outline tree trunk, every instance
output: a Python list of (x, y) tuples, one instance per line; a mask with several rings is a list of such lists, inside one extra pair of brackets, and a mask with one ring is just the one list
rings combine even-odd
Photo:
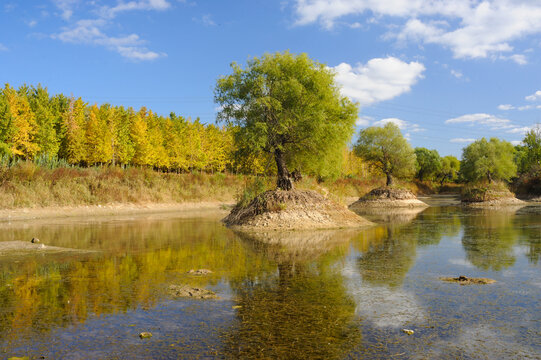
[(394, 184), (394, 180), (391, 174), (389, 173), (386, 174), (387, 177), (386, 186), (392, 186)]
[(489, 172), (487, 172), (487, 177), (489, 184), (491, 184), (493, 180), (492, 178), (492, 174)]
[(277, 188), (288, 191), (293, 189), (293, 185), (283, 157), (283, 153), (280, 149), (276, 149), (274, 154), (277, 167)]

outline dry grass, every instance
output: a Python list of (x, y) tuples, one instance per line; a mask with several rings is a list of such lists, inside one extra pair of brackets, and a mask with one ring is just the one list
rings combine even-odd
[[(0, 208), (7, 209), (61, 206), (100, 205), (115, 203), (145, 204), (150, 203), (173, 203), (207, 201), (240, 202), (248, 203), (258, 194), (275, 187), (275, 177), (260, 177), (219, 173), (214, 174), (200, 173), (188, 173), (182, 174), (157, 172), (150, 169), (133, 167), (125, 169), (117, 167), (94, 167), (90, 168), (68, 167), (47, 168), (39, 166), (32, 162), (20, 162), (10, 167), (0, 165)], [(374, 177), (362, 179), (349, 177), (320, 183), (314, 178), (305, 176), (301, 182), (296, 184), (296, 188), (314, 190), (334, 201), (346, 205), (350, 203), (353, 198), (357, 198), (384, 184), (384, 178)], [(415, 183), (399, 183), (398, 185), (417, 193), (418, 189)]]
[(156, 172), (149, 169), (134, 168), (124, 169), (112, 167), (94, 168), (67, 168), (47, 169), (39, 167), (31, 163), (21, 163), (9, 169), (4, 168), (0, 170), (0, 208), (10, 209), (26, 207), (31, 208), (37, 207), (91, 205), (115, 203), (171, 203), (206, 200), (231, 202), (246, 181), (246, 177), (223, 174), (171, 174)]

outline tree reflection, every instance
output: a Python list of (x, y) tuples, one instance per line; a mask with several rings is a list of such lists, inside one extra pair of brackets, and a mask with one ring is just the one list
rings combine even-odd
[[(230, 231), (215, 222), (202, 226), (198, 222), (172, 221), (143, 221), (81, 226), (66, 226), (55, 228), (55, 245), (73, 245), (72, 234), (80, 235), (78, 247), (105, 249), (105, 251), (88, 254), (69, 253), (57, 255), (38, 255), (16, 257), (0, 256), (0, 339), (29, 338), (31, 333), (42, 333), (56, 327), (86, 322), (89, 317), (123, 312), (141, 307), (152, 307), (165, 296), (168, 284), (179, 283), (202, 287), (215, 285), (223, 278), (244, 278), (246, 273), (256, 274), (269, 269), (271, 265), (265, 258), (252, 256)], [(211, 268), (214, 273), (204, 277), (191, 276), (185, 273), (194, 268)], [(36, 228), (27, 231), (36, 233)]]
[(541, 207), (531, 207), (518, 210), (521, 216), (520, 233), (520, 238), (519, 243), (527, 248), (526, 256), (531, 263), (538, 264), (541, 258), (541, 225), (539, 220), (540, 218)]
[[(231, 284), (238, 299), (237, 324), (224, 335), (226, 358), (275, 358), (280, 359), (293, 358), (297, 359), (306, 358), (330, 359), (343, 358), (361, 338), (359, 327), (354, 320), (355, 304), (347, 292), (340, 271), (334, 264), (342, 257), (351, 234), (347, 232), (290, 233), (290, 237), (282, 234), (277, 236), (243, 236), (244, 242), (256, 252), (277, 262), (277, 271), (267, 273), (256, 281), (245, 281)], [(306, 244), (299, 247), (293, 244)]]
[(477, 267), (483, 270), (492, 270), (499, 271), (513, 265), (516, 261), (513, 251), (513, 247), (517, 240), (519, 233), (519, 227), (515, 222), (515, 215), (516, 209), (506, 209), (502, 210), (478, 210), (472, 211), (463, 217), (463, 232), (462, 243), (465, 251), (467, 260)]
[(415, 234), (411, 232), (411, 229), (389, 225), (381, 228), (381, 231), (376, 234), (381, 237), (372, 242), (370, 246), (364, 250), (358, 260), (358, 264), (363, 280), (373, 285), (386, 285), (392, 287), (396, 287), (401, 285), (407, 273), (414, 263), (416, 255), (416, 239)]

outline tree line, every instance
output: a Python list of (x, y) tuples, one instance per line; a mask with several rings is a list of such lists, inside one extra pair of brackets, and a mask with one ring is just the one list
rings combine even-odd
[(201, 123), (199, 119), (193, 120), (172, 113), (166, 117), (159, 115), (144, 107), (137, 111), (130, 107), (114, 106), (109, 104), (91, 105), (79, 98), (67, 97), (61, 94), (49, 96), (48, 90), (40, 85), (36, 87), (24, 85), (16, 89), (7, 84), (0, 91), (0, 155), (30, 160), (38, 158), (59, 158), (72, 165), (89, 166), (101, 164), (148, 166), (156, 169), (172, 171), (191, 171), (198, 170), (212, 172), (244, 166), (233, 155), (233, 138), (234, 128)]
[[(24, 85), (16, 89), (7, 84), (0, 91), (0, 156), (25, 160), (48, 159), (59, 159), (70, 165), (83, 166), (106, 165), (150, 167), (162, 171), (191, 172), (195, 171), (258, 174), (268, 174), (277, 172), (272, 157), (264, 153), (248, 152), (234, 141), (241, 131), (238, 126), (228, 125), (203, 124), (198, 117), (194, 120), (172, 113), (168, 116), (159, 115), (145, 107), (135, 110), (131, 107), (115, 106), (106, 103), (101, 105), (87, 103), (82, 98), (68, 97), (62, 94), (50, 95), (46, 87)], [(340, 174), (362, 173), (366, 170), (360, 160), (345, 147), (339, 153)]]
[(490, 184), (496, 181), (508, 182), (521, 177), (541, 178), (541, 127), (537, 126), (527, 132), (521, 144), (514, 146), (509, 142), (496, 138), (483, 138), (475, 141), (463, 149), (461, 161), (453, 156), (441, 157), (437, 151), (421, 147), (413, 148), (402, 135), (397, 125), (389, 123), (382, 127), (370, 127), (362, 130), (358, 141), (354, 148), (356, 154), (378, 171), (387, 176), (387, 186), (393, 185), (393, 177), (404, 179), (416, 178), (421, 181), (438, 181), (442, 186), (445, 181), (476, 182), (485, 182)]

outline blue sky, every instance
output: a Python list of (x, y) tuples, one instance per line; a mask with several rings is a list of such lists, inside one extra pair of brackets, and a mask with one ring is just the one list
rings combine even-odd
[(110, 103), (138, 108), (145, 106), (165, 116), (172, 111), (184, 116), (199, 117), (205, 122), (215, 122), (216, 106), (213, 102), (213, 91), (217, 77), (229, 73), (232, 60), (243, 64), (248, 57), (279, 51), (303, 52), (335, 69), (343, 94), (360, 103), (358, 129), (391, 121), (397, 123), (413, 145), (437, 149), (442, 155), (453, 154), (459, 156), (463, 147), (474, 139), (495, 136), (518, 143), (526, 131), (541, 120), (541, 0), (302, 0), (278, 1), (250, 0), (241, 1), (153, 0), (67, 0), (19, 1), (3, 0), (0, 5), (0, 81), (15, 86), (42, 83), (52, 93), (72, 94), (91, 103)]

